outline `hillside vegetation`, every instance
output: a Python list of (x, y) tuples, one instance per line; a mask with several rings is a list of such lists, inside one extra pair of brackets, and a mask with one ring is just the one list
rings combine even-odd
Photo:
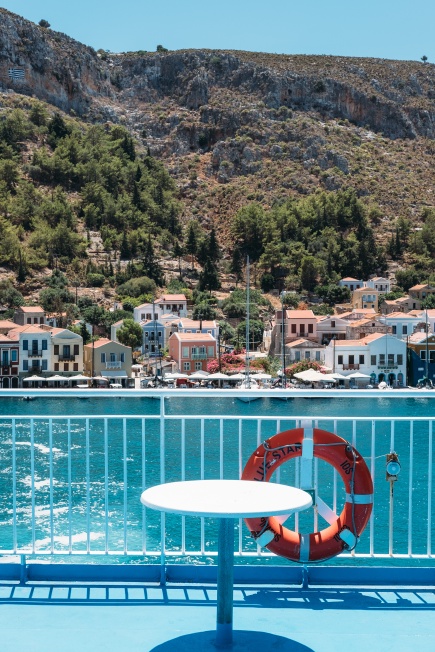
[[(435, 67), (429, 63), (331, 57), (316, 57), (199, 50), (122, 53), (98, 52), (67, 37), (0, 9), (0, 137), (0, 227), (5, 236), (0, 243), (0, 265), (28, 281), (36, 271), (55, 266), (91, 285), (104, 283), (115, 289), (130, 279), (143, 276), (160, 285), (165, 281), (159, 261), (172, 259), (170, 270), (199, 278), (201, 290), (215, 290), (224, 276), (237, 283), (246, 253), (254, 263), (254, 278), (266, 289), (287, 287), (307, 291), (332, 284), (342, 275), (364, 276), (410, 266), (414, 278), (424, 280), (434, 272), (435, 236), (433, 155), (435, 151)], [(6, 78), (7, 66), (23, 67), (25, 79), (19, 83)]]

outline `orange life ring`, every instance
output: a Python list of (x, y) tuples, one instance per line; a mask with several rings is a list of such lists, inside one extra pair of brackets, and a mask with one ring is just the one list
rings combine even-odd
[[(346, 500), (342, 513), (338, 516), (319, 498), (314, 501), (319, 512), (330, 525), (321, 531), (308, 534), (301, 534), (286, 528), (282, 524), (287, 517), (268, 517), (244, 519), (252, 535), (263, 546), (278, 555), (294, 561), (303, 563), (326, 560), (339, 554), (344, 550), (354, 549), (371, 515), (373, 502), (373, 484), (370, 472), (362, 456), (345, 440), (333, 433), (316, 428), (302, 427), (281, 432), (262, 443), (251, 456), (246, 465), (242, 474), (243, 480), (268, 481), (276, 469), (286, 461), (301, 456), (306, 469), (312, 468), (312, 458), (316, 457), (332, 465), (344, 481), (346, 492)], [(302, 481), (301, 488), (308, 489)]]

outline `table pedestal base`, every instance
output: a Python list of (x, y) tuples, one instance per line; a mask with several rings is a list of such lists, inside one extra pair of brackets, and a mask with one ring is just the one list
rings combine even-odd
[(217, 590), (217, 612), (216, 647), (227, 647), (233, 644), (233, 577), (234, 555), (234, 518), (221, 518), (219, 525), (218, 550), (218, 567)]

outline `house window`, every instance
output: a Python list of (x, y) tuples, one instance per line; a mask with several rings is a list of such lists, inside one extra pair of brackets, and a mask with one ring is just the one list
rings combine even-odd
[(421, 360), (425, 361), (426, 359), (426, 352), (425, 350), (421, 350), (420, 352), (420, 356)]
[(378, 356), (374, 355), (371, 355), (371, 365), (374, 366), (376, 365), (376, 357)]
[(303, 334), (301, 335), (305, 334), (305, 326), (304, 324), (300, 324), (300, 334)]
[(28, 371), (28, 360), (23, 360), (23, 369), (24, 371)]
[(295, 361), (300, 361), (300, 351), (295, 351)]
[(334, 328), (335, 328), (336, 323), (335, 321), (331, 321), (331, 327)]
[(431, 363), (435, 363), (435, 351), (433, 350), (429, 352), (429, 362)]
[(388, 363), (389, 365), (393, 365), (394, 363), (394, 354), (388, 354)]
[(47, 371), (48, 369), (48, 361), (46, 360), (42, 360), (42, 371)]
[(353, 365), (354, 364), (355, 356), (353, 355), (349, 355), (348, 360), (349, 365)]
[(343, 355), (338, 355), (338, 363), (339, 365), (343, 365)]
[(305, 359), (309, 360), (310, 358), (310, 351), (308, 350), (306, 351), (305, 352)]
[(5, 350), (6, 351), (2, 351), (2, 365), (4, 366), (8, 366), (9, 364), (9, 351)]
[(397, 331), (397, 329), (396, 325), (393, 325), (392, 328), (392, 334), (395, 335), (396, 335)]
[(105, 363), (106, 361), (106, 353), (101, 353), (101, 363)]
[(125, 362), (125, 353), (121, 353), (120, 356), (120, 362), (123, 363)]
[(213, 346), (209, 346), (207, 347), (208, 353), (208, 357), (213, 357), (215, 354), (214, 348)]
[(28, 340), (23, 340), (23, 350), (26, 351), (28, 350)]
[[(397, 357), (397, 365), (402, 365), (403, 363), (403, 356), (402, 354), (398, 354)], [(435, 355), (435, 351), (431, 352), (431, 358), (433, 352)]]
[(184, 362), (183, 365), (183, 370), (186, 371), (190, 371), (190, 362)]
[(403, 335), (407, 335), (407, 325), (403, 325), (402, 328), (402, 333)]
[(291, 333), (296, 333), (296, 324), (291, 324)]
[(141, 320), (145, 320), (145, 313), (141, 313)]
[(146, 313), (146, 318), (147, 320), (151, 320), (152, 318), (152, 314), (150, 313)]
[(316, 351), (315, 354), (315, 359), (316, 361), (320, 361), (320, 351)]
[(202, 363), (200, 361), (196, 361), (195, 364), (195, 371), (201, 370), (202, 368)]
[(113, 352), (111, 352), (110, 355), (110, 362), (114, 363), (114, 362), (118, 361), (116, 359), (116, 354)]
[(74, 355), (79, 355), (79, 346), (80, 345), (76, 344), (74, 346)]
[(18, 353), (16, 349), (12, 349), (11, 352), (11, 361), (13, 362), (17, 362), (18, 360)]
[(149, 338), (149, 334), (148, 331), (145, 331), (145, 337), (146, 339)]
[(383, 366), (384, 364), (385, 366), (385, 354), (379, 354), (379, 365)]
[(67, 372), (69, 371), (69, 365), (68, 363), (64, 363), (64, 371)]
[(47, 340), (43, 339), (45, 340), (42, 340), (42, 350), (47, 350), (48, 348), (48, 344)]
[(54, 355), (59, 355), (59, 345), (54, 345)]
[(313, 333), (313, 324), (308, 324), (308, 333)]
[(359, 355), (359, 364), (360, 364), (364, 365), (365, 357), (364, 355)]
[(27, 318), (27, 324), (31, 324), (31, 318)]
[(74, 363), (73, 366), (73, 371), (77, 371), (79, 370), (78, 367), (78, 363)]
[(182, 347), (182, 357), (184, 358), (188, 358), (189, 356), (189, 347)]
[(55, 363), (54, 364), (54, 371), (59, 371), (59, 363), (57, 362)]

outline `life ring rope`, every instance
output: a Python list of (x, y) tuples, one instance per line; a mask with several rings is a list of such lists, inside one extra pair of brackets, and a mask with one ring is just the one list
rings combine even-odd
[[(261, 546), (266, 546), (274, 552), (295, 561), (304, 562), (322, 561), (338, 554), (345, 549), (349, 551), (354, 550), (371, 513), (373, 504), (373, 486), (370, 473), (362, 457), (349, 442), (332, 433), (311, 427), (305, 422), (301, 427), (277, 434), (262, 443), (253, 454), (244, 469), (242, 478), (249, 480), (268, 481), (273, 473), (284, 461), (300, 457), (300, 488), (313, 492), (313, 458), (320, 458), (333, 466), (345, 482), (345, 504), (341, 514), (337, 515), (319, 495), (316, 489), (313, 501), (314, 508), (330, 527), (309, 535), (289, 530), (282, 526), (287, 517), (265, 517), (260, 520), (246, 519), (252, 535)], [(337, 452), (327, 451), (336, 447)]]

